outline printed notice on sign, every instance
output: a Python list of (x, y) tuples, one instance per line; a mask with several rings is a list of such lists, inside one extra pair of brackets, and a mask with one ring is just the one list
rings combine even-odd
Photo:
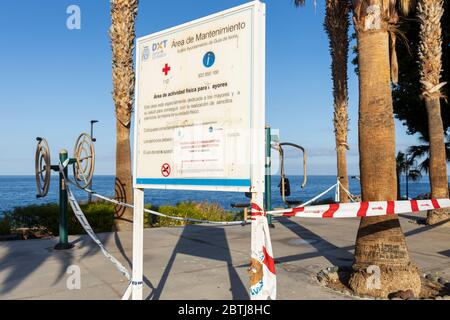
[(253, 94), (254, 42), (255, 32), (254, 28), (255, 10), (254, 6), (247, 6), (235, 11), (231, 10), (195, 21), (142, 38), (137, 40), (137, 74), (135, 148), (135, 185), (147, 188), (165, 188), (178, 187), (211, 190), (211, 189), (242, 190), (250, 186), (251, 157), (251, 130)]

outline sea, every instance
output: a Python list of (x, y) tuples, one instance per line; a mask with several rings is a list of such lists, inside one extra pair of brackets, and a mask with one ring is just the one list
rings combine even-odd
[[(0, 215), (12, 210), (16, 207), (58, 202), (58, 176), (52, 174), (50, 188), (47, 196), (43, 198), (36, 198), (36, 185), (34, 176), (0, 176)], [(145, 203), (158, 206), (167, 205), (175, 205), (180, 202), (191, 201), (197, 202), (206, 201), (219, 204), (227, 210), (233, 210), (231, 203), (245, 203), (249, 201), (243, 193), (229, 192), (173, 190), (153, 190), (147, 189), (145, 193)], [(306, 186), (302, 189), (301, 185), (303, 176), (290, 176), (291, 196), (287, 199), (306, 201), (321, 193), (336, 183), (336, 176), (309, 176)], [(114, 196), (114, 176), (94, 176), (92, 189), (99, 194), (109, 197)], [(419, 181), (409, 182), (409, 197), (413, 198), (430, 191), (428, 177), (424, 176)], [(283, 203), (278, 186), (280, 181), (280, 176), (272, 176), (272, 207), (282, 207)], [(360, 195), (360, 181), (352, 177), (349, 181), (350, 192), (355, 195)], [(76, 188), (72, 188), (78, 201), (82, 202), (88, 199), (87, 193)], [(334, 198), (335, 191), (334, 188), (321, 198)], [(403, 196), (405, 193), (405, 182), (402, 180), (401, 190)]]

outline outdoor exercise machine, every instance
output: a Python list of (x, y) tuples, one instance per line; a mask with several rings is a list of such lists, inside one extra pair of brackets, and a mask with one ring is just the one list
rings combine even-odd
[[(265, 210), (268, 211), (272, 210), (271, 177), (271, 149), (274, 149), (278, 151), (280, 160), (280, 182), (278, 186), (280, 189), (280, 194), (285, 205), (289, 207), (301, 205), (302, 201), (298, 200), (286, 199), (291, 195), (290, 180), (286, 177), (285, 168), (285, 153), (283, 147), (291, 147), (301, 152), (303, 167), (303, 180), (300, 188), (305, 188), (307, 181), (307, 156), (305, 148), (297, 144), (289, 142), (278, 142), (278, 135), (273, 135), (270, 126), (266, 126), (265, 131), (265, 154), (266, 158), (265, 167), (265, 185), (264, 202)], [(248, 211), (250, 207), (250, 203), (232, 203), (230, 207), (244, 209), (244, 221), (247, 220)], [(267, 215), (269, 227), (274, 228), (272, 221), (272, 215)], [(245, 193), (247, 198), (251, 198), (251, 192)]]
[(283, 147), (291, 147), (301, 151), (303, 160), (303, 181), (301, 185), (302, 190), (304, 188), (307, 182), (307, 157), (305, 149), (301, 146), (293, 143), (287, 142), (283, 142), (273, 145), (278, 150), (280, 159), (280, 182), (278, 186), (280, 189), (280, 194), (284, 203), (289, 207), (301, 205), (302, 201), (298, 199), (287, 199), (291, 194), (290, 180), (286, 177), (285, 168), (285, 153)]
[(49, 190), (52, 170), (59, 173), (59, 242), (55, 247), (56, 250), (63, 250), (73, 248), (72, 244), (68, 242), (68, 197), (66, 189), (68, 173), (68, 166), (72, 164), (74, 180), (77, 186), (82, 189), (86, 189), (91, 183), (94, 171), (95, 163), (95, 154), (94, 145), (90, 135), (86, 133), (81, 133), (77, 139), (74, 147), (73, 158), (68, 158), (68, 151), (64, 149), (60, 150), (59, 155), (59, 164), (55, 165), (51, 164), (50, 150), (46, 139), (39, 137), (35, 138), (38, 141), (35, 156), (35, 172), (37, 191), (37, 198), (42, 198), (47, 196)]

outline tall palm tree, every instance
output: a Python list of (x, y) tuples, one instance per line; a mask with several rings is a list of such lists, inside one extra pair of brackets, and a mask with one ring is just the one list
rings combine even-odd
[[(333, 86), (334, 108), (334, 116), (333, 120), (335, 136), (337, 163), (337, 176), (343, 187), (349, 191), (349, 186), (347, 170), (347, 162), (346, 153), (349, 148), (347, 137), (348, 135), (348, 111), (347, 113), (348, 101), (347, 64), (349, 45), (348, 33), (349, 27), (349, 2), (340, 0), (327, 0), (324, 26), (329, 38), (329, 44), (332, 63), (331, 64)], [(345, 203), (349, 201), (349, 197), (340, 185), (341, 202)], [(297, 7), (305, 5), (305, 0), (295, 0), (294, 2)]]
[[(359, 86), (359, 119), (358, 124), (359, 134), (360, 174), (363, 201), (395, 200), (397, 195), (395, 151), (395, 132), (391, 91), (391, 81), (397, 81), (397, 67), (395, 49), (395, 28), (398, 21), (398, 5), (406, 13), (411, 4), (406, 0), (353, 0), (351, 6), (358, 48)], [(397, 217), (393, 215), (375, 217), (362, 217), (356, 240), (355, 255), (353, 265), (353, 272), (349, 284), (356, 293), (379, 297), (387, 297), (390, 292), (411, 289), (417, 296), (420, 292), (421, 283), (417, 267), (411, 262), (404, 235)], [(370, 284), (375, 276), (371, 271), (374, 265), (380, 269), (380, 286)], [(304, 0), (295, 3), (303, 4)]]
[[(113, 90), (113, 99), (115, 104), (116, 124), (116, 175), (115, 186), (116, 198), (125, 202), (131, 203), (133, 199), (131, 164), (130, 136), (131, 118), (133, 110), (134, 94), (134, 85), (135, 81), (133, 57), (135, 34), (135, 23), (138, 7), (138, 0), (110, 0), (110, 11), (112, 24), (110, 28), (110, 34), (112, 50), (112, 68)], [(120, 230), (128, 230), (132, 228), (132, 209), (116, 208), (116, 228)]]
[[(397, 64), (395, 50), (395, 31), (398, 20), (398, 11), (399, 7), (407, 14), (412, 4), (405, 0), (352, 0), (353, 19), (357, 41), (359, 77), (359, 120), (358, 124), (362, 201), (395, 200), (397, 195), (395, 149), (395, 131), (391, 90), (391, 83), (397, 80)], [(381, 297), (385, 297), (392, 292), (411, 289), (417, 296), (420, 292), (421, 283), (417, 267), (411, 262), (404, 235), (397, 217), (393, 215), (375, 217), (362, 217), (356, 240), (355, 255), (353, 265), (353, 273), (349, 282), (350, 287), (357, 293)], [(381, 272), (381, 286), (369, 285), (374, 276), (367, 268), (375, 264)]]
[[(444, 137), (444, 131), (441, 111), (440, 98), (442, 97), (440, 89), (446, 84), (440, 82), (442, 69), (442, 36), (441, 19), (444, 11), (443, 4), (443, 0), (419, 0), (417, 7), (417, 15), (420, 22), (420, 28), (419, 37), (420, 41), (419, 48), (419, 56), (420, 72), (422, 88), (422, 97), (424, 98), (428, 119), (428, 131), (430, 146), (429, 169), (429, 174), (432, 198), (448, 198), (449, 196)], [(450, 211), (447, 209), (428, 210), (427, 219), (427, 224), (433, 224), (450, 218)]]
[[(349, 2), (340, 0), (326, 0), (326, 10), (324, 27), (328, 35), (332, 63), (331, 67), (333, 84), (334, 108), (334, 117), (333, 121), (334, 125), (337, 160), (337, 175), (344, 188), (349, 191), (349, 184), (347, 170), (347, 162), (346, 153), (349, 148), (347, 137), (348, 133), (348, 123), (349, 119), (347, 110), (348, 104), (347, 64), (349, 45), (348, 33), (349, 27)], [(341, 198), (341, 202), (345, 203), (349, 201), (347, 193), (341, 188), (340, 192)]]

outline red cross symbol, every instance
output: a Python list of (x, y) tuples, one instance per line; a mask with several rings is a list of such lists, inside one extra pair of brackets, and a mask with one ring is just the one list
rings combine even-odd
[(171, 67), (166, 63), (163, 69), (162, 70), (163, 73), (167, 76), (169, 71), (171, 70)]
[(161, 168), (161, 172), (164, 177), (168, 177), (169, 176), (171, 172), (171, 168), (169, 164), (168, 163), (164, 163), (166, 164), (163, 164)]

